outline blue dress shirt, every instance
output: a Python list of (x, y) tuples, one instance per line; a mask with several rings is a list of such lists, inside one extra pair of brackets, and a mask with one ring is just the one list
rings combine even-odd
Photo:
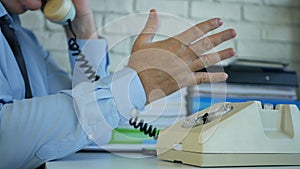
[[(32, 32), (22, 27), (18, 16), (14, 15), (10, 17), (10, 25), (15, 31), (20, 42), (26, 65), (33, 97), (32, 99), (24, 99), (25, 93), (25, 88), (20, 71), (9, 46), (1, 31), (0, 32), (0, 169), (27, 168), (34, 168), (47, 161), (60, 158), (75, 152), (92, 142), (99, 144), (104, 144), (109, 141), (111, 130), (116, 127), (120, 121), (128, 118), (132, 109), (143, 109), (146, 100), (144, 90), (136, 72), (128, 67), (123, 70), (112, 75), (108, 75), (107, 68), (108, 64), (107, 45), (105, 39), (91, 40), (80, 40), (79, 43), (81, 45), (83, 53), (87, 56), (90, 64), (97, 69), (97, 73), (102, 78), (95, 83), (85, 82), (83, 70), (79, 69), (74, 57), (70, 55), (70, 60), (73, 70), (73, 78), (70, 78), (68, 74), (61, 70), (46, 50), (43, 49)], [(0, 1), (0, 17), (8, 14)]]

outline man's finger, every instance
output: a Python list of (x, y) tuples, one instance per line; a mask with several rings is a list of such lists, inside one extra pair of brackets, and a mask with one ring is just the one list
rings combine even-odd
[[(226, 73), (222, 72), (213, 73), (201, 72), (196, 72), (192, 75), (194, 75), (194, 80), (191, 81), (191, 85), (194, 85), (204, 83), (211, 83), (225, 81), (228, 77), (228, 75)], [(197, 82), (196, 83), (196, 84), (193, 83)]]
[(176, 39), (182, 42), (182, 43), (189, 44), (201, 37), (207, 33), (219, 27), (223, 24), (223, 21), (219, 18), (215, 18), (198, 24), (179, 34), (174, 37)]
[(224, 42), (233, 38), (236, 36), (236, 31), (233, 29), (230, 29), (226, 30), (216, 34), (208, 36), (207, 38), (204, 38), (195, 43), (191, 45), (190, 46), (190, 47), (194, 53), (195, 53), (199, 56), (204, 53), (219, 45)]
[(235, 52), (233, 48), (227, 48), (227, 49), (217, 52), (204, 55), (200, 57), (199, 57), (192, 62), (190, 66), (191, 71), (195, 72), (196, 71), (200, 70), (204, 68), (206, 68), (219, 62), (223, 60), (231, 57), (235, 55)]

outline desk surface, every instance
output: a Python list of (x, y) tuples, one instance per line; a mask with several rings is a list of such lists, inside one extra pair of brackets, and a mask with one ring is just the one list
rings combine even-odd
[[(131, 169), (167, 169), (176, 168), (185, 169), (200, 168), (196, 167), (178, 163), (174, 163), (160, 160), (153, 156), (149, 156), (143, 155), (139, 153), (115, 153), (93, 152), (91, 153), (84, 152), (80, 153), (77, 153), (63, 159), (46, 163), (46, 169), (80, 169), (84, 168), (95, 169), (103, 168), (108, 169), (118, 169), (122, 168)], [(283, 167), (258, 167), (264, 169), (269, 169), (273, 168), (278, 169), (288, 169), (286, 168), (299, 169), (300, 166), (289, 167), (285, 166)], [(242, 168), (236, 167), (233, 169), (253, 169), (253, 167), (244, 167)]]

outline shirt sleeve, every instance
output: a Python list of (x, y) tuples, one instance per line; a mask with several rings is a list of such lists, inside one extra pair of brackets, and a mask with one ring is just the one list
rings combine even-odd
[(80, 123), (87, 135), (89, 139), (93, 140), (96, 144), (101, 145), (103, 144), (103, 137), (107, 135), (107, 131), (111, 131), (113, 129), (117, 127), (121, 119), (129, 119), (131, 110), (134, 109), (142, 110), (146, 102), (146, 98), (142, 84), (137, 74), (134, 70), (129, 68), (125, 68), (125, 69), (107, 77), (106, 77), (95, 83), (83, 82), (79, 84), (73, 89), (71, 93), (67, 90), (65, 93), (73, 97), (75, 110)]
[(60, 158), (75, 152), (91, 142), (83, 131), (74, 112), (73, 99), (67, 95), (60, 93), (61, 94), (52, 95), (30, 99), (18, 100), (10, 100), (6, 99), (6, 104), (1, 105), (0, 116), (0, 157), (0, 168), (34, 168), (49, 160)]
[(95, 83), (85, 82), (81, 82), (72, 90), (61, 91), (60, 93), (43, 97), (37, 97), (32, 99), (14, 100), (10, 97), (1, 99), (0, 116), (0, 157), (0, 168), (33, 168), (47, 161), (60, 158), (75, 152), (92, 142), (92, 141), (100, 145), (107, 143), (110, 139), (112, 129), (117, 127), (121, 118), (128, 118), (132, 109), (143, 109), (146, 100), (143, 87), (136, 72), (130, 68), (127, 68), (114, 74), (101, 79)]

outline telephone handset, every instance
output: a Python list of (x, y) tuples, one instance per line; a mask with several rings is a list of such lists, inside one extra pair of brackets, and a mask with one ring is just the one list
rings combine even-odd
[(75, 18), (76, 12), (73, 4), (71, 0), (43, 0), (42, 3), (42, 10), (47, 19), (51, 21), (52, 22), (59, 24), (64, 25), (68, 24), (68, 20), (72, 20), (71, 21)]

